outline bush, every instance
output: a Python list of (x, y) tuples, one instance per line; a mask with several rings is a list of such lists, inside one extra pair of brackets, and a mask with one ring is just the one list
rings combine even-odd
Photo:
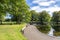
[(2, 25), (11, 25), (16, 24), (16, 22), (2, 22)]

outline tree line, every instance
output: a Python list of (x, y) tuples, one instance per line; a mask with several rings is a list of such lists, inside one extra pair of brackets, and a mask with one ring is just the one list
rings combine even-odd
[[(43, 25), (44, 27), (46, 28), (45, 30), (49, 29), (50, 30), (50, 26), (47, 25), (51, 24), (52, 26), (56, 31), (60, 31), (60, 11), (57, 11), (52, 13), (54, 15), (51, 17), (48, 12), (44, 11), (38, 13), (35, 11), (34, 10), (30, 10), (30, 7), (27, 5), (26, 0), (0, 0), (0, 24), (2, 24), (3, 21), (7, 20), (3, 18), (6, 16), (7, 13), (9, 13), (11, 17), (10, 21), (14, 22), (15, 21), (17, 24), (20, 24), (21, 22), (26, 22), (27, 24), (28, 22), (33, 22), (34, 21), (37, 22), (37, 24)], [(45, 29), (41, 27), (41, 29)], [(46, 25), (44, 26), (44, 25)], [(46, 27), (45, 26), (46, 26)]]
[(56, 31), (60, 32), (60, 11), (56, 11), (52, 13), (52, 17), (47, 11), (43, 11), (38, 13), (36, 11), (32, 10), (31, 13), (32, 14), (31, 17), (31, 21), (33, 21), (38, 22), (36, 23), (40, 25), (39, 29), (47, 32), (50, 31), (51, 27), (55, 29), (55, 31)]

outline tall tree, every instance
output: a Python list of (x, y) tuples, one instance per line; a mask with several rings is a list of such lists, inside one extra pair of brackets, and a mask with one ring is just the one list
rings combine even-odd
[(52, 24), (54, 25), (52, 25), (55, 30), (56, 31), (60, 31), (60, 11), (55, 11), (57, 12), (53, 12), (52, 20)]
[(6, 13), (5, 9), (6, 11), (5, 5), (5, 1), (4, 0), (0, 0), (0, 24), (2, 24), (3, 19), (4, 21), (4, 17)]
[(50, 22), (51, 18), (49, 14), (47, 13), (49, 12), (43, 11), (39, 13), (41, 14), (40, 15), (39, 20), (41, 24), (48, 23)]
[[(8, 12), (13, 15), (13, 19), (14, 17), (14, 16), (17, 22), (17, 23), (20, 22), (21, 19), (23, 22), (24, 20), (27, 21), (28, 20), (28, 17), (30, 17), (30, 15), (29, 15), (30, 13), (29, 13), (29, 6), (26, 4), (26, 0), (10, 0), (10, 1), (9, 0), (7, 5), (8, 5), (8, 9), (7, 10)], [(26, 19), (24, 19), (25, 17)], [(29, 16), (27, 17), (27, 16)], [(26, 19), (27, 19), (27, 20)]]
[(48, 33), (50, 31), (51, 27), (49, 24), (49, 23), (51, 19), (50, 15), (47, 13), (49, 12), (43, 11), (41, 12), (40, 13), (39, 20), (40, 22), (39, 29), (41, 32)]
[(30, 11), (31, 15), (31, 21), (38, 21), (39, 14), (34, 10), (32, 10)]

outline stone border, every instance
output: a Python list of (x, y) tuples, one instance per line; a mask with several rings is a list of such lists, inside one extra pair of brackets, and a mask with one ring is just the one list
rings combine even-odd
[(24, 29), (30, 25), (31, 24), (26, 24), (26, 26), (21, 29), (22, 34), (24, 34)]

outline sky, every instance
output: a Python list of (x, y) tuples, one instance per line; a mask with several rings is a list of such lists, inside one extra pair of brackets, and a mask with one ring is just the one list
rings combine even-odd
[(11, 17), (9, 13), (7, 13), (5, 17), (5, 19), (11, 19)]
[(30, 10), (35, 10), (36, 12), (40, 12), (44, 10), (46, 10), (48, 13), (49, 11), (49, 13), (51, 16), (54, 11), (59, 11), (60, 9), (60, 0), (26, 0), (27, 4), (30, 6)]

